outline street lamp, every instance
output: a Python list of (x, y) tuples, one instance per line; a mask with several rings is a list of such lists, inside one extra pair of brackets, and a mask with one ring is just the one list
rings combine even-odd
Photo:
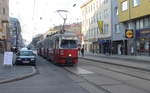
[[(65, 32), (64, 26), (66, 22), (67, 18), (67, 15), (68, 11), (66, 10), (56, 10), (56, 12), (60, 15), (64, 22), (63, 21), (63, 25), (62, 28), (61, 33)], [(65, 13), (65, 15), (64, 16), (60, 13)]]

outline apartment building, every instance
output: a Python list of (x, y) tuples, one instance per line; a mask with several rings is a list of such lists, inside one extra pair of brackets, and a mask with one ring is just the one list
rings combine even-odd
[(120, 23), (122, 23), (125, 29), (124, 30), (126, 36), (127, 42), (127, 44), (125, 50), (128, 54), (135, 55), (150, 55), (150, 0), (118, 0), (119, 12), (119, 19)]
[(2, 52), (6, 50), (10, 49), (9, 36), (9, 20), (8, 22), (9, 18), (9, 0), (0, 0), (0, 52)]
[[(123, 34), (122, 27), (120, 23), (119, 25), (118, 12), (118, 4), (117, 0), (90, 0), (81, 6), (82, 14), (82, 25), (83, 43), (84, 47), (87, 52), (102, 53), (106, 54), (107, 53), (111, 54), (112, 53), (118, 53), (119, 48), (120, 50), (119, 43), (121, 47), (121, 45), (124, 39)], [(113, 49), (115, 51), (112, 51), (112, 47)]]
[(12, 16), (9, 20), (10, 23), (9, 24), (10, 40), (11, 46), (12, 47), (22, 48), (24, 46), (23, 41), (22, 35), (21, 32), (21, 26), (19, 20), (16, 18), (12, 18)]

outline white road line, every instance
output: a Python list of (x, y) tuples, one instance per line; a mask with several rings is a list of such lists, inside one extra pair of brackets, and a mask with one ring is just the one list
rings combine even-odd
[(77, 68), (77, 74), (90, 74), (94, 73), (94, 72), (86, 70), (86, 69), (81, 68)]

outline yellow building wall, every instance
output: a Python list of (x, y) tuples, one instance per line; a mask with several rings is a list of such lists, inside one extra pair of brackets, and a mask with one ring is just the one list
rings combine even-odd
[[(150, 0), (140, 0), (141, 4), (140, 5), (135, 7), (131, 7), (131, 19), (137, 18), (140, 17), (147, 15), (150, 15)], [(132, 0), (130, 2), (132, 3)], [(131, 4), (131, 5), (132, 5), (133, 4)]]
[[(118, 7), (119, 19), (120, 23), (121, 22), (129, 20), (129, 9), (128, 9), (124, 11), (122, 11), (122, 2), (127, 1), (129, 2), (129, 0), (118, 0)], [(128, 6), (129, 6), (129, 5), (128, 4)]]
[(127, 1), (125, 0), (118, 0), (118, 6), (119, 18), (120, 22), (124, 22), (129, 20), (138, 18), (143, 16), (150, 15), (150, 1), (148, 0), (140, 0), (140, 5), (135, 7), (133, 7), (132, 2), (132, 0), (127, 0), (128, 2), (128, 9), (126, 11), (122, 11), (122, 5), (121, 5), (123, 1)]

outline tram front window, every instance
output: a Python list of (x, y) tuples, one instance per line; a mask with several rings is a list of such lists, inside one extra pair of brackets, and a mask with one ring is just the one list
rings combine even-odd
[(77, 44), (76, 40), (62, 40), (61, 45), (60, 44), (61, 48), (77, 48)]

